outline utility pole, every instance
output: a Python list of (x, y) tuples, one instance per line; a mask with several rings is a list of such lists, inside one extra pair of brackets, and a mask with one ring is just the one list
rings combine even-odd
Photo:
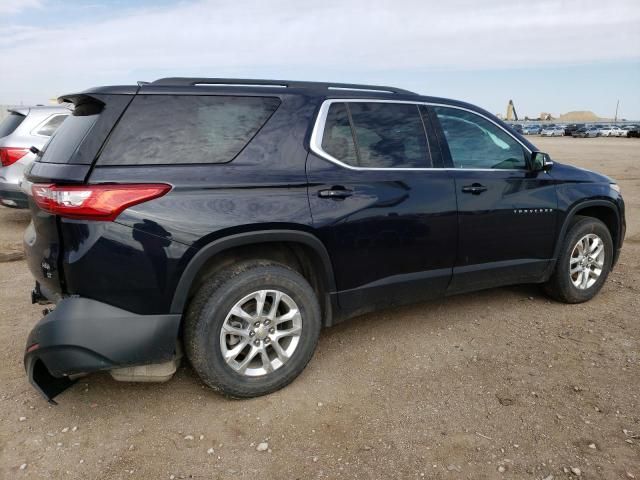
[(614, 123), (617, 123), (618, 112), (619, 104), (619, 98), (617, 101), (615, 116), (614, 119)]

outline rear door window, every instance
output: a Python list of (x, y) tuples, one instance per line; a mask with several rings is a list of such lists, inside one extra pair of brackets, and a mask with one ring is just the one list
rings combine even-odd
[(413, 104), (374, 102), (339, 102), (331, 104), (327, 116), (322, 142), (322, 149), (337, 160), (352, 166), (364, 168), (417, 168), (432, 167), (425, 130), (418, 106)]
[(23, 115), (16, 112), (11, 112), (0, 124), (0, 138), (7, 136), (14, 132), (17, 128), (24, 120), (26, 117)]
[(98, 160), (98, 165), (135, 165), (224, 163), (231, 161), (251, 140), (279, 106), (281, 100), (270, 97), (210, 96), (179, 95), (140, 95), (135, 97), (125, 114), (116, 127)]
[(350, 165), (359, 166), (352, 129), (347, 108), (345, 103), (335, 103), (330, 106), (327, 116), (322, 142), (322, 149), (334, 158)]

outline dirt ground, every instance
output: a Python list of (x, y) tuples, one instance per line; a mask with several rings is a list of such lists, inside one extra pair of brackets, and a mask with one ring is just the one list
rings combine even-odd
[[(216, 479), (229, 478), (296, 479), (328, 478), (557, 479), (567, 478), (608, 479), (640, 477), (640, 139), (576, 139), (566, 138), (532, 139), (555, 159), (606, 173), (619, 181), (627, 204), (628, 233), (620, 262), (599, 295), (588, 304), (566, 305), (548, 300), (535, 286), (501, 288), (368, 315), (324, 331), (314, 358), (300, 377), (289, 387), (263, 398), (231, 402), (204, 387), (186, 363), (167, 384), (127, 384), (115, 382), (106, 374), (89, 375), (59, 397), (59, 406), (49, 406), (28, 383), (22, 364), (24, 343), (42, 308), (28, 303), (32, 280), (23, 260), (0, 263), (0, 478)], [(29, 215), (0, 207), (0, 245), (7, 249), (20, 240)], [(269, 450), (258, 452), (255, 447), (266, 440)]]

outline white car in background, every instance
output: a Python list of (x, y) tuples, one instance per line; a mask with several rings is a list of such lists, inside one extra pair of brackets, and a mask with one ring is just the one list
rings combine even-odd
[(542, 136), (564, 136), (564, 128), (556, 126), (552, 126), (554, 127), (549, 127), (543, 128), (540, 134)]
[(619, 136), (620, 127), (608, 125), (600, 128), (600, 132), (601, 136), (607, 136), (605, 137), (614, 136)]
[(635, 128), (638, 128), (634, 125), (626, 125), (622, 127), (621, 126), (618, 136), (622, 137), (626, 137), (628, 134), (629, 130), (631, 130)]

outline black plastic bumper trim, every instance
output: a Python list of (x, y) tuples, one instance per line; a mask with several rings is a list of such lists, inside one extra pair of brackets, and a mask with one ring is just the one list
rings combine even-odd
[(130, 366), (164, 362), (174, 357), (181, 314), (155, 315), (140, 315), (93, 300), (80, 297), (65, 297), (57, 305), (55, 309), (39, 321), (28, 336), (24, 364), (30, 381), (49, 401), (74, 383), (66, 377), (70, 375)]

